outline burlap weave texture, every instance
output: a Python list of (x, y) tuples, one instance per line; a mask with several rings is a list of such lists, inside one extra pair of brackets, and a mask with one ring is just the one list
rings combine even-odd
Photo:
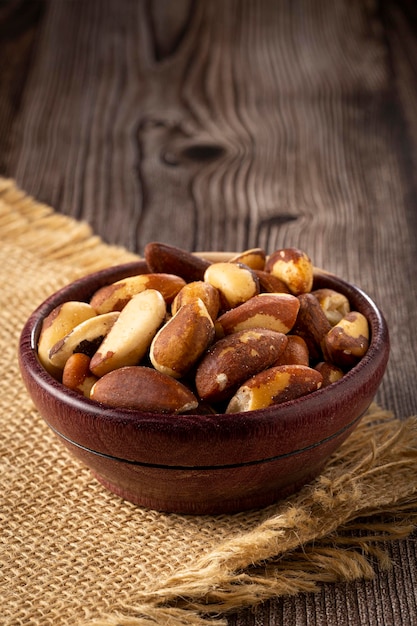
[[(232, 611), (273, 596), (316, 590), (320, 582), (373, 576), (372, 558), (389, 567), (385, 553), (379, 549), (379, 542), (409, 535), (417, 519), (417, 426), (414, 417), (402, 423), (374, 405), (359, 427), (333, 458), (321, 477), (293, 497), (262, 510), (226, 516), (185, 516), (161, 513), (137, 507), (107, 492), (76, 459), (61, 445), (36, 412), (20, 380), (16, 354), (21, 327), (32, 310), (60, 286), (97, 269), (137, 258), (128, 251), (107, 245), (92, 234), (88, 226), (59, 215), (20, 192), (12, 181), (0, 180), (0, 292), (1, 296), (0, 429), (0, 605), (0, 624), (36, 626), (88, 624), (147, 626), (153, 624), (190, 625), (207, 624), (205, 613)], [(226, 622), (216, 617), (217, 626)]]

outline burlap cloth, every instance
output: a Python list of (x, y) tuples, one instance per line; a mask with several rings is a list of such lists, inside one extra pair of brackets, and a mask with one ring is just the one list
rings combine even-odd
[(186, 516), (160, 513), (135, 506), (107, 492), (81, 463), (73, 459), (36, 412), (20, 379), (16, 356), (18, 338), (25, 319), (39, 303), (65, 283), (104, 266), (136, 258), (125, 250), (107, 245), (92, 235), (88, 226), (59, 215), (25, 195), (11, 181), (0, 179), (0, 277), (1, 281), (0, 406), (0, 499), (1, 537), (0, 621), (1, 625), (68, 625), (77, 624), (181, 625), (226, 624), (224, 614), (275, 596), (320, 590), (320, 583), (373, 576), (376, 561), (380, 567), (390, 567), (386, 542), (410, 535), (417, 520), (417, 430), (415, 417), (401, 422), (374, 404), (365, 419), (330, 462), (321, 477), (293, 497), (262, 510), (224, 516)]

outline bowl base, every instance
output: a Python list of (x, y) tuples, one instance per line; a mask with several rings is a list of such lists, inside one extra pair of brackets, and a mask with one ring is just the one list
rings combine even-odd
[(200, 501), (196, 502), (190, 501), (185, 502), (178, 499), (174, 500), (160, 499), (136, 492), (130, 492), (123, 487), (108, 480), (96, 472), (90, 470), (95, 479), (108, 491), (121, 498), (135, 505), (165, 513), (171, 513), (187, 515), (211, 515), (234, 514), (250, 510), (264, 508), (274, 504), (294, 494), (314, 479), (320, 472), (321, 468), (298, 482), (265, 493), (232, 499), (213, 500), (204, 502)]

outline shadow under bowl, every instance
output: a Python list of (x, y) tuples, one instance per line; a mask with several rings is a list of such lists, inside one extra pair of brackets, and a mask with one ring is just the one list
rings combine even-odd
[(370, 326), (370, 346), (363, 359), (339, 381), (301, 398), (264, 409), (245, 413), (206, 415), (182, 415), (176, 416), (108, 407), (85, 398), (66, 388), (45, 371), (37, 358), (37, 345), (43, 319), (58, 305), (69, 300), (88, 300), (98, 288), (130, 275), (147, 272), (145, 261), (139, 261), (102, 270), (72, 283), (50, 297), (33, 312), (22, 330), (19, 348), (19, 361), (22, 378), (39, 413), (67, 448), (90, 469), (93, 474), (108, 490), (133, 503), (161, 511), (194, 514), (231, 513), (266, 506), (295, 492), (319, 474), (329, 457), (343, 442), (356, 427), (372, 401), (384, 374), (389, 355), (389, 335), (386, 321), (375, 303), (359, 288), (333, 275), (315, 271), (314, 289), (325, 287), (337, 290), (347, 296), (352, 308), (366, 315)]

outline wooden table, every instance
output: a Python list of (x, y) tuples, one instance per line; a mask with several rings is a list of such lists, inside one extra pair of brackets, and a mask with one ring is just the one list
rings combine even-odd
[[(297, 246), (307, 251), (315, 263), (362, 286), (384, 310), (391, 330), (392, 350), (390, 363), (377, 400), (401, 418), (416, 413), (417, 243), (417, 36), (417, 6), (410, 0), (298, 0), (158, 0), (31, 0), (3, 0), (0, 8), (0, 175), (12, 177), (27, 191), (64, 214), (86, 220), (107, 242), (122, 245), (141, 254), (146, 241), (160, 240), (192, 250), (238, 250), (261, 245), (269, 252), (281, 246)], [(323, 594), (279, 599), (229, 617), (230, 626), (270, 625), (409, 626), (417, 624), (415, 536), (387, 548), (395, 563), (391, 572), (379, 572), (374, 581), (325, 585)]]

